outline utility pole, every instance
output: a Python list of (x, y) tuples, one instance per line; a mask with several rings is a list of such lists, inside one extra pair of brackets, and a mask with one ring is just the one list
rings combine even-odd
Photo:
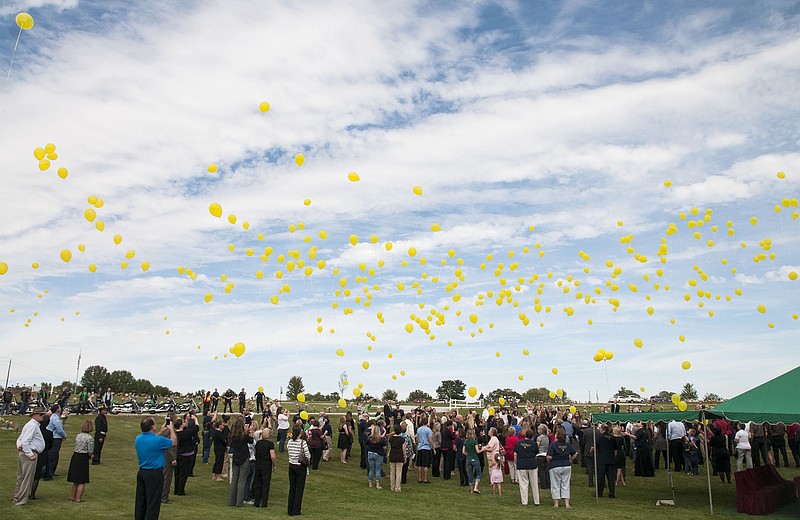
[(9, 359), (9, 363), (8, 367), (7, 376), (4, 389), (5, 388), (8, 389), (8, 385), (10, 376), (10, 372), (12, 361), (13, 360)]

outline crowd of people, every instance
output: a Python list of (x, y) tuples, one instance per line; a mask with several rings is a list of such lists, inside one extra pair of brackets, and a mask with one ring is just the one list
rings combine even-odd
[[(699, 465), (706, 460), (723, 482), (730, 482), (731, 457), (736, 454), (737, 470), (773, 461), (788, 466), (787, 441), (796, 467), (800, 467), (800, 424), (736, 424), (720, 418), (712, 424), (693, 422), (594, 424), (578, 410), (539, 405), (490, 408), (463, 414), (418, 407), (408, 410), (387, 402), (383, 409), (348, 411), (335, 418), (338, 463), (348, 464), (358, 442), (360, 468), (364, 470), (368, 488), (379, 489), (388, 469), (391, 492), (402, 492), (410, 471), (420, 485), (430, 484), (432, 478), (450, 481), (458, 474), (459, 486), (480, 495), (482, 475), (488, 473), (492, 494), (502, 495), (505, 481), (517, 486), (522, 504), (541, 505), (540, 489), (549, 489), (554, 507), (570, 507), (572, 470), (583, 472), (599, 497), (616, 498), (617, 486), (627, 486), (627, 466), (632, 463), (635, 477), (653, 477), (659, 466), (697, 476)], [(135, 444), (140, 469), (137, 477), (136, 518), (157, 518), (161, 504), (170, 503), (170, 494), (185, 495), (189, 476), (194, 476), (197, 458), (211, 466), (210, 479), (228, 482), (228, 506), (268, 507), (272, 474), (277, 466), (277, 453), (288, 452), (288, 515), (301, 515), (306, 476), (319, 469), (322, 461), (335, 461), (332, 418), (324, 411), (312, 416), (301, 402), (293, 412), (257, 393), (255, 413), (249, 409), (244, 390), (239, 394), (240, 414), (227, 413), (236, 395), (230, 389), (224, 393), (209, 392), (199, 417), (192, 412), (179, 416), (171, 413), (160, 425), (150, 417), (143, 419)], [(18, 439), (19, 465), (14, 504), (22, 505), (35, 498), (39, 482), (56, 476), (61, 445), (66, 436), (62, 423), (69, 415), (57, 402), (48, 409), (36, 406)], [(68, 481), (72, 483), (71, 499), (80, 502), (89, 479), (89, 465), (99, 463), (108, 425), (104, 406), (94, 421), (83, 421), (70, 462)], [(222, 414), (216, 409), (220, 399), (223, 403)]]

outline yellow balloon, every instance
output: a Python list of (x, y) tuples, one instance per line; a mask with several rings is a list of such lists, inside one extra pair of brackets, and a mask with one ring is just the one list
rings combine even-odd
[(263, 393), (264, 392), (264, 388), (263, 386), (259, 386), (258, 389), (258, 391)]
[(529, 350), (527, 349), (523, 349), (522, 353), (524, 354), (522, 355), (528, 356), (529, 354)]
[(477, 314), (473, 314), (475, 313), (471, 314), (470, 313), (469, 320), (472, 324), (476, 324), (478, 320), (478, 318)]
[(647, 313), (650, 315), (653, 315), (654, 311), (654, 308), (651, 306), (650, 305), (647, 309)]
[(220, 218), (222, 214), (222, 206), (216, 202), (212, 202), (209, 207), (209, 211), (211, 215), (215, 217)]
[(412, 333), (414, 329), (414, 328), (413, 324), (409, 323), (407, 325), (406, 323), (405, 329), (407, 333)]
[(788, 278), (793, 281), (798, 279), (798, 273), (793, 271), (788, 273)]
[(89, 208), (85, 210), (84, 214), (84, 218), (89, 222), (93, 222), (96, 218), (96, 212), (93, 208)]
[(551, 369), (551, 372), (555, 375), (559, 374), (558, 373), (558, 369), (554, 367), (554, 368)]
[(357, 245), (358, 241), (358, 236), (354, 234), (349, 236), (349, 243), (354, 246)]
[(638, 348), (642, 348), (643, 347), (643, 343), (641, 339), (640, 338), (636, 338), (634, 341), (634, 345)]
[(40, 147), (38, 147), (34, 149), (34, 155), (37, 160), (41, 160), (44, 159), (46, 153), (44, 149)]
[(577, 410), (577, 409), (574, 405), (569, 407), (570, 412), (574, 414)]
[(90, 272), (95, 273), (96, 271), (96, 265), (94, 264), (89, 264), (88, 269)]
[(477, 390), (474, 386), (470, 386), (468, 390), (468, 395), (473, 398), (477, 395)]
[(300, 153), (295, 156), (295, 162), (299, 168), (300, 167), (303, 166), (304, 162), (305, 162), (305, 158), (303, 154)]
[(495, 409), (493, 407), (489, 407), (488, 410), (487, 410), (490, 416), (495, 414)]
[(417, 253), (417, 251), (414, 247), (410, 247), (408, 250), (408, 255), (411, 257), (415, 257)]
[(78, 250), (81, 252), (85, 252), (85, 245), (83, 244), (79, 244), (78, 246)]
[(336, 355), (340, 357), (342, 357), (344, 356), (344, 352), (343, 349), (340, 348), (336, 350)]
[(414, 186), (412, 189), (413, 194), (420, 196), (422, 195), (422, 187), (417, 185), (418, 186)]
[(757, 307), (758, 312), (764, 314), (766, 311), (766, 306), (763, 304), (759, 304)]
[(39, 161), (39, 165), (40, 171), (44, 171), (50, 168), (50, 161), (47, 159), (43, 159)]
[(0, 261), (0, 275), (5, 275), (8, 271), (8, 264), (4, 262)]
[(498, 400), (498, 402), (501, 406), (505, 404), (505, 399), (502, 397), (501, 396)]
[(346, 399), (340, 398), (337, 403), (339, 408), (343, 408), (342, 409), (346, 408), (347, 404), (345, 400)]
[(262, 101), (259, 105), (259, 109), (261, 113), (267, 113), (270, 109), (270, 105), (267, 101)]
[(352, 172), (348, 173), (348, 180), (351, 182), (356, 182), (360, 181), (360, 176), (355, 172)]
[(691, 367), (691, 363), (688, 361), (683, 361), (681, 365), (682, 369), (685, 370), (689, 370)]
[(21, 12), (16, 15), (16, 22), (19, 27), (24, 30), (30, 30), (34, 25), (34, 21), (33, 17), (29, 14), (25, 12)]
[(66, 179), (68, 175), (68, 171), (66, 168), (62, 167), (60, 167), (57, 171), (58, 176), (63, 179)]
[(67, 249), (65, 249), (61, 251), (60, 256), (62, 260), (66, 263), (70, 262), (72, 255), (71, 251)]
[(32, 264), (32, 268), (34, 269), (38, 269), (39, 267), (39, 263), (37, 262), (33, 262)]
[(45, 145), (44, 149), (47, 154), (49, 154), (55, 152), (56, 149), (56, 145), (52, 143), (49, 143)]
[(207, 171), (210, 173), (216, 173), (218, 170), (218, 165), (213, 163), (208, 166)]
[(126, 253), (126, 257), (127, 259), (131, 259), (134, 258), (135, 254), (135, 251), (133, 250), (128, 250)]
[(150, 263), (145, 261), (146, 262), (142, 262), (141, 267), (142, 271), (146, 272), (147, 271), (148, 271), (150, 267)]
[(671, 402), (676, 405), (680, 402), (680, 397), (678, 394), (674, 393), (673, 393), (671, 397)]
[(610, 360), (612, 359), (614, 355), (613, 352), (609, 351), (606, 351), (604, 355), (604, 359), (606, 360)]
[(686, 411), (687, 407), (687, 403), (685, 401), (681, 401), (678, 403), (678, 407), (681, 412)]
[(228, 220), (230, 224), (235, 224), (237, 220), (237, 218), (235, 214), (229, 214), (228, 216)]
[(306, 400), (306, 398), (304, 394), (303, 393), (299, 393), (296, 397), (297, 401), (301, 402), (299, 403), (304, 403)]
[(119, 245), (122, 241), (122, 237), (120, 234), (116, 234), (113, 238), (114, 243), (117, 245)]
[(551, 399), (554, 399), (556, 396), (555, 392), (551, 391), (550, 390), (549, 394), (548, 394)]
[(103, 221), (98, 219), (95, 223), (95, 226), (97, 230), (101, 232), (104, 231), (105, 227), (105, 225)]
[(431, 231), (434, 232), (439, 232), (441, 231), (441, 227), (439, 224), (435, 223), (433, 224), (431, 224)]
[(361, 393), (360, 387), (358, 387), (353, 389), (353, 394), (356, 398), (357, 397), (361, 396), (362, 391)]
[(640, 387), (640, 391), (643, 392), (645, 392), (645, 387)]
[(241, 342), (237, 342), (234, 346), (232, 352), (236, 357), (240, 357), (244, 354), (246, 349), (245, 345)]
[(560, 397), (564, 396), (563, 395), (563, 390), (559, 388), (559, 389), (556, 390), (556, 394)]
[(213, 299), (213, 295), (211, 292), (207, 292), (204, 297), (204, 301), (207, 303), (211, 302)]
[(369, 362), (365, 361), (363, 362), (362, 363), (362, 367), (364, 370), (368, 370), (369, 368)]

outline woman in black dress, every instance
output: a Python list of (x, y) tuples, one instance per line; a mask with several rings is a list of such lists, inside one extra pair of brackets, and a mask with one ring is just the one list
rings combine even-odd
[(731, 473), (730, 452), (727, 445), (727, 440), (726, 436), (722, 434), (722, 430), (718, 427), (712, 428), (713, 436), (709, 438), (708, 442), (714, 466), (722, 482), (731, 483)]
[(212, 480), (216, 481), (220, 481), (224, 480), (222, 476), (223, 466), (227, 450), (228, 435), (223, 426), (223, 422), (217, 419), (214, 423), (214, 428), (212, 432), (215, 459), (212, 471)]
[(339, 422), (338, 429), (337, 448), (341, 450), (340, 457), (340, 463), (347, 463), (346, 460), (350, 446), (348, 435), (348, 428), (347, 421), (345, 416), (341, 416)]
[(276, 461), (275, 448), (274, 444), (270, 439), (271, 431), (268, 427), (264, 427), (260, 432), (256, 432), (255, 457), (255, 473), (252, 486), (254, 503), (255, 507), (268, 507), (268, 503), (272, 473), (275, 467)]
[(640, 421), (635, 424), (634, 439), (634, 447), (636, 451), (635, 470), (634, 476), (649, 477), (655, 477), (653, 466), (652, 455), (650, 447), (652, 439), (652, 430), (645, 426)]

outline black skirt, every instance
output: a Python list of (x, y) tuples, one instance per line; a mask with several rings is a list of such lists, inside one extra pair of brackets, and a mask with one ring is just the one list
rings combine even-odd
[(76, 484), (82, 484), (89, 483), (89, 471), (90, 461), (88, 453), (73, 453), (70, 463), (68, 471), (67, 481)]

